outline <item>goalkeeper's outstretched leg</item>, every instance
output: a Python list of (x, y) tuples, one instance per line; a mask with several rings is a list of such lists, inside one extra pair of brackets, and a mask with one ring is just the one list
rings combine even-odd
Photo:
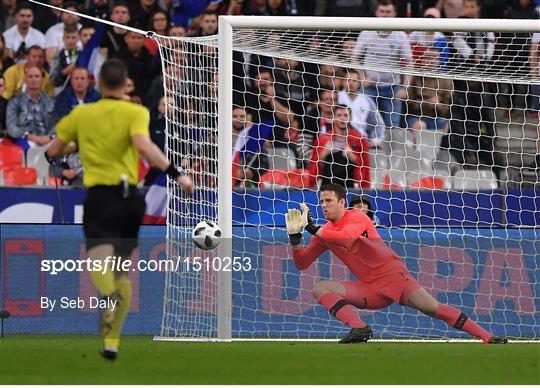
[(372, 330), (369, 325), (365, 323), (354, 309), (353, 306), (360, 309), (377, 309), (385, 307), (391, 304), (392, 300), (379, 295), (368, 285), (361, 282), (340, 282), (332, 280), (325, 280), (316, 284), (313, 294), (318, 303), (328, 310), (331, 315), (335, 317), (343, 323), (350, 327), (350, 331), (348, 335), (341, 339), (339, 343), (348, 343), (367, 342), (372, 338), (373, 334)]
[(468, 333), (475, 337), (480, 338), (484, 343), (497, 344), (507, 343), (506, 337), (498, 337), (483, 328), (458, 309), (452, 306), (439, 303), (436, 299), (431, 296), (424, 288), (418, 288), (410, 293), (409, 295), (405, 295), (402, 304), (404, 304), (417, 309), (425, 314), (435, 318), (443, 320), (449, 325), (457, 329)]

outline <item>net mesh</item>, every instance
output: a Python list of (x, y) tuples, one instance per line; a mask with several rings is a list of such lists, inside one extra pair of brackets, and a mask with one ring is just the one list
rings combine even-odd
[[(233, 33), (233, 177), (233, 234), (231, 259), (240, 258), (238, 270), (232, 269), (232, 338), (336, 338), (349, 330), (315, 302), (311, 290), (320, 279), (355, 280), (345, 266), (328, 252), (306, 270), (299, 272), (291, 261), (283, 213), (302, 202), (308, 203), (319, 225), (325, 221), (317, 200), (317, 187), (328, 181), (347, 186), (349, 202), (359, 193), (370, 200), (382, 239), (403, 258), (412, 274), (440, 302), (454, 305), (497, 334), (536, 339), (540, 336), (537, 311), (540, 306), (537, 252), (540, 247), (534, 226), (538, 216), (535, 187), (538, 180), (534, 166), (537, 148), (539, 82), (535, 46), (540, 40), (533, 33), (378, 32), (241, 29)], [(217, 337), (217, 273), (210, 263), (216, 252), (196, 250), (190, 238), (192, 227), (203, 219), (217, 220), (218, 190), (217, 37), (180, 39), (157, 37), (162, 58), (167, 122), (167, 146), (169, 159), (192, 170), (197, 193), (188, 198), (169, 182), (168, 255), (188, 259), (189, 265), (166, 275), (162, 337), (213, 338)], [(445, 338), (467, 336), (412, 309), (395, 304), (385, 309), (358, 311), (379, 338)], [(202, 262), (201, 271), (193, 270), (196, 261)]]

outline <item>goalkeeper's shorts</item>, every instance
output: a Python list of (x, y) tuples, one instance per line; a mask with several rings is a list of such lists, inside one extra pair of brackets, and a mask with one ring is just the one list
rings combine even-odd
[(378, 309), (386, 307), (393, 303), (405, 304), (410, 294), (417, 289), (422, 287), (410, 273), (403, 262), (395, 261), (385, 266), (377, 275), (372, 277), (369, 282), (361, 281), (349, 281), (343, 282), (346, 292), (346, 300), (357, 307), (364, 309)]
[(135, 186), (129, 186), (127, 193), (123, 191), (121, 186), (95, 186), (88, 189), (87, 196), (84, 203), (83, 223), (87, 246), (87, 250), (102, 244), (110, 244), (114, 246), (116, 255), (128, 258), (133, 250), (138, 244), (137, 239), (139, 230), (146, 206), (144, 197)]

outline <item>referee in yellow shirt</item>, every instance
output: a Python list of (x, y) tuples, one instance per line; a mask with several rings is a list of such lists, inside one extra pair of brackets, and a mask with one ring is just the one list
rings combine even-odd
[[(124, 87), (127, 77), (127, 69), (121, 60), (111, 59), (104, 62), (100, 70), (99, 85), (103, 99), (96, 102), (77, 106), (56, 125), (56, 136), (45, 155), (51, 163), (59, 156), (78, 150), (84, 170), (84, 184), (88, 189), (84, 207), (83, 222), (88, 254), (92, 261), (100, 261), (103, 269), (108, 256), (128, 258), (137, 244), (138, 231), (145, 211), (145, 201), (137, 187), (139, 153), (151, 164), (174, 178), (185, 192), (191, 193), (193, 185), (190, 177), (169, 161), (156, 145), (149, 139), (149, 112), (145, 107), (123, 100)], [(103, 339), (102, 356), (112, 360), (116, 358), (120, 342), (120, 335), (124, 320), (128, 312), (131, 298), (131, 284), (126, 272), (106, 271), (91, 271), (91, 280), (107, 303), (107, 308), (102, 309), (100, 321), (100, 334)]]

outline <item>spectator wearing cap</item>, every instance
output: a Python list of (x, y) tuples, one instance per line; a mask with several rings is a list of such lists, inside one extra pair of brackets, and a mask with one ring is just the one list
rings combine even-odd
[(15, 18), (15, 25), (5, 31), (3, 35), (6, 42), (6, 46), (10, 53), (17, 63), (22, 63), (29, 47), (36, 46), (43, 48), (45, 43), (45, 37), (40, 31), (32, 27), (31, 26), (34, 19), (34, 15), (32, 7), (29, 2), (22, 2), (17, 4), (14, 12)]
[(25, 77), (27, 70), (31, 67), (36, 67), (40, 69), (42, 73), (41, 82), (41, 90), (45, 92), (50, 96), (54, 96), (54, 88), (50, 80), (49, 74), (44, 67), (44, 50), (38, 46), (31, 46), (26, 55), (25, 63), (13, 65), (4, 73), (5, 83), (5, 90), (3, 94), (3, 98), (9, 98), (13, 95), (22, 92), (25, 88)]

